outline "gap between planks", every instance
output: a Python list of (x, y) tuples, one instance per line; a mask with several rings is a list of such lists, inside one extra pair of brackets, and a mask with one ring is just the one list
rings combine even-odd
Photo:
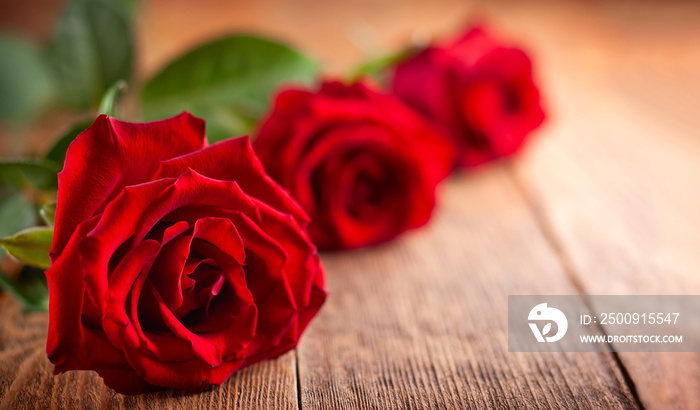
[[(573, 286), (580, 295), (584, 295), (583, 300), (584, 304), (589, 311), (596, 311), (591, 305), (586, 295), (586, 289), (576, 273), (575, 268), (570, 256), (566, 251), (542, 208), (517, 175), (511, 164), (507, 164), (506, 167), (508, 176), (509, 176), (530, 210), (532, 215), (540, 229), (542, 236), (549, 245), (561, 264), (562, 269), (566, 274)], [(610, 353), (614, 359), (624, 379), (637, 406), (641, 409), (645, 408), (640, 398), (634, 381), (625, 365), (617, 352), (610, 343), (607, 343), (610, 349)], [(607, 333), (602, 325), (598, 324), (597, 327), (601, 334), (606, 335)]]

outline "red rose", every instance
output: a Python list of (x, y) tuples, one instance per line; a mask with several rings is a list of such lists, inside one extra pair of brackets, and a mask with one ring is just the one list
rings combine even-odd
[(264, 122), (254, 143), (254, 147), (270, 176), (290, 191), (310, 216), (309, 235), (319, 248), (332, 249), (354, 248), (387, 241), (407, 229), (417, 227), (427, 222), (435, 203), (435, 189), (438, 182), (449, 174), (454, 153), (444, 137), (439, 134), (420, 116), (395, 97), (379, 93), (360, 83), (348, 86), (337, 82), (327, 82), (316, 92), (289, 90), (281, 92), (276, 98), (273, 111)]
[(533, 81), (530, 59), (522, 50), (503, 46), (481, 28), (473, 28), (455, 41), (429, 47), (395, 67), (392, 88), (399, 97), (443, 128), (452, 138), (460, 152), (458, 162), (463, 166), (474, 166), (501, 157), (511, 155), (521, 147), (527, 135), (541, 124), (544, 118), (538, 90)]
[(266, 175), (246, 138), (231, 139), (207, 147), (203, 121), (185, 113), (167, 120), (143, 124), (121, 122), (103, 115), (74, 141), (68, 151), (64, 169), (59, 175), (57, 214), (51, 256), (53, 265), (47, 272), (50, 294), (50, 318), (47, 351), (56, 373), (72, 370), (96, 370), (109, 386), (122, 393), (135, 393), (165, 387), (194, 391), (225, 381), (235, 370), (265, 358), (276, 356), (296, 346), (299, 336), (325, 300), (324, 275), (317, 253), (304, 231), (308, 219), (297, 203)]

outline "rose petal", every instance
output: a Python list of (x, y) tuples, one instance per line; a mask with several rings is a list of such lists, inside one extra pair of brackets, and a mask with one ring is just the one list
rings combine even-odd
[[(168, 309), (156, 288), (151, 283), (148, 288), (158, 303), (160, 313), (164, 322), (176, 337), (191, 344), (193, 352), (206, 363), (213, 367), (220, 366), (225, 357), (230, 358), (246, 346), (252, 338), (256, 328), (257, 318), (257, 309), (250, 294), (245, 287), (242, 270), (238, 274), (228, 275), (228, 279), (235, 281), (228, 287), (235, 292), (224, 301), (225, 307), (221, 307), (208, 318), (198, 323), (189, 329)], [(203, 333), (202, 329), (208, 322), (216, 322), (218, 331)], [(238, 306), (238, 315), (232, 316), (231, 304)], [(223, 323), (229, 324), (225, 327), (221, 327)]]
[(54, 295), (61, 295), (61, 297), (54, 297), (49, 299), (50, 317), (47, 344), (47, 353), (51, 362), (58, 366), (63, 365), (72, 360), (80, 360), (84, 329), (81, 320), (81, 315), (85, 290), (85, 275), (79, 253), (76, 251), (81, 238), (97, 224), (98, 218), (93, 218), (78, 225), (75, 234), (68, 243), (66, 256), (57, 258), (46, 272), (48, 285)]
[[(109, 279), (109, 288), (107, 301), (102, 322), (103, 329), (112, 344), (120, 349), (124, 350), (124, 329), (132, 325), (126, 310), (127, 299), (131, 296), (133, 287), (139, 276), (145, 276), (148, 272), (143, 270), (157, 257), (161, 245), (155, 240), (146, 240), (129, 252), (125, 256), (115, 268)], [(132, 344), (138, 344), (138, 337), (134, 331), (128, 333)]]
[(292, 214), (302, 227), (309, 220), (304, 212), (265, 172), (261, 163), (254, 153), (248, 137), (242, 137), (227, 140), (214, 144), (207, 148), (190, 154), (162, 162), (159, 169), (154, 178), (172, 177), (181, 175), (189, 168), (206, 177), (226, 181), (235, 181), (247, 195), (257, 198), (286, 213)]
[(285, 275), (290, 284), (290, 288), (294, 295), (295, 304), (299, 307), (306, 306), (308, 302), (309, 292), (314, 275), (308, 273), (315, 272), (319, 269), (320, 264), (315, 247), (304, 233), (289, 216), (280, 213), (264, 204), (258, 204), (264, 219), (260, 228), (271, 236), (284, 248), (286, 255), (286, 262), (284, 267)]
[(51, 252), (52, 260), (56, 259), (68, 242), (70, 237), (81, 222), (102, 211), (105, 205), (120, 193), (123, 187), (145, 181), (156, 171), (161, 161), (185, 154), (201, 148), (206, 145), (203, 120), (184, 113), (170, 119), (142, 124), (134, 124), (122, 122), (104, 115), (99, 116), (92, 125), (75, 139), (68, 149), (64, 168), (58, 175), (59, 185), (54, 236)]
[(243, 264), (246, 256), (243, 241), (232, 221), (226, 218), (210, 217), (197, 220), (195, 224), (193, 236), (206, 241), (216, 246), (230, 255), (240, 264)]
[(245, 238), (246, 254), (246, 284), (257, 300), (265, 298), (276, 284), (281, 280), (287, 260), (287, 253), (277, 240), (264, 231), (261, 227), (244, 214), (237, 214), (233, 219), (241, 235)]
[[(271, 160), (281, 154), (279, 150), (284, 148), (284, 141), (290, 136), (296, 134), (293, 128), (298, 118), (304, 118), (308, 108), (307, 102), (311, 96), (310, 92), (302, 90), (291, 89), (281, 91), (275, 98), (273, 112), (275, 117), (275, 121), (263, 121), (256, 135), (266, 135), (269, 140), (264, 144), (253, 143), (255, 152), (265, 166), (266, 172), (275, 179), (277, 180), (284, 175), (284, 169), (279, 162)], [(293, 140), (297, 140), (296, 136)]]
[(171, 388), (196, 393), (211, 385), (220, 385), (244, 364), (243, 359), (223, 363), (217, 367), (213, 367), (206, 363), (198, 360), (193, 360), (181, 362), (164, 363), (144, 353), (136, 351), (127, 355), (132, 366), (139, 369), (148, 369), (143, 375), (146, 382), (158, 386), (167, 386)]
[(106, 300), (109, 262), (118, 248), (133, 235), (140, 216), (152, 201), (168, 186), (173, 184), (174, 180), (160, 180), (154, 182), (127, 187), (107, 206), (98, 223), (89, 233), (83, 234), (77, 237), (83, 238), (78, 246), (81, 257), (89, 274), (85, 276), (86, 288), (89, 296), (100, 309), (104, 312)]
[(172, 212), (187, 207), (219, 207), (244, 212), (254, 219), (259, 220), (259, 212), (249, 196), (245, 194), (236, 182), (222, 181), (204, 176), (191, 169), (187, 169), (173, 184), (164, 190), (158, 198), (154, 199), (148, 208), (143, 213), (138, 223), (138, 227), (134, 234), (133, 241), (138, 244), (157, 223)]
[(105, 385), (123, 394), (133, 394), (153, 392), (160, 390), (161, 387), (153, 385), (147, 382), (139, 375), (130, 368), (126, 370), (101, 369), (98, 374), (103, 378)]
[[(451, 93), (443, 79), (448, 74), (448, 67), (443, 63), (444, 58), (439, 51), (429, 47), (412, 58), (400, 64), (396, 67), (392, 77), (392, 90), (405, 102), (413, 108), (439, 123), (446, 124), (458, 124), (456, 117), (457, 113), (451, 106), (452, 101)], [(416, 84), (422, 84), (418, 88)]]
[(294, 301), (294, 296), (287, 279), (283, 276), (273, 289), (264, 300), (256, 300), (256, 304), (258, 308), (258, 327), (252, 340), (243, 351), (239, 353), (239, 357), (247, 357), (260, 353), (264, 355), (267, 352), (274, 346), (290, 327), (296, 315), (298, 314), (297, 307)]
[(184, 275), (184, 270), (190, 251), (193, 235), (190, 231), (190, 234), (184, 234), (177, 237), (172, 240), (162, 248), (149, 273), (149, 279), (155, 284), (168, 307), (172, 310), (179, 308), (183, 302), (183, 282), (193, 282), (193, 280)]

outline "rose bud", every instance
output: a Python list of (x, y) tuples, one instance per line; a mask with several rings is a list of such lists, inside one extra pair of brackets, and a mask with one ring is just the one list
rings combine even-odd
[(163, 387), (194, 391), (225, 381), (235, 370), (263, 359), (275, 357), (295, 347), (301, 334), (325, 300), (324, 274), (315, 249), (304, 230), (309, 219), (295, 201), (265, 174), (246, 137), (227, 140), (208, 146), (203, 121), (185, 113), (167, 120), (141, 124), (123, 122), (102, 115), (69, 146), (63, 171), (59, 175), (58, 199), (50, 269), (46, 272), (50, 291), (50, 316), (47, 352), (57, 374), (70, 370), (96, 370), (108, 386), (121, 393), (138, 393)]
[(317, 92), (292, 89), (277, 94), (273, 109), (259, 130), (254, 147), (270, 176), (290, 191), (310, 216), (309, 235), (320, 249), (343, 249), (354, 248), (385, 242), (406, 230), (426, 224), (434, 207), (436, 184), (449, 174), (454, 153), (449, 143), (424, 119), (395, 97), (375, 91), (360, 82), (349, 86), (338, 82), (325, 82)]
[(429, 118), (449, 135), (459, 151), (458, 164), (465, 167), (474, 166), (515, 153), (524, 143), (528, 134), (544, 121), (544, 113), (540, 104), (540, 95), (533, 81), (530, 59), (522, 50), (505, 46), (479, 26), (468, 31), (455, 40), (432, 45), (397, 65), (393, 73), (392, 90), (408, 104)]

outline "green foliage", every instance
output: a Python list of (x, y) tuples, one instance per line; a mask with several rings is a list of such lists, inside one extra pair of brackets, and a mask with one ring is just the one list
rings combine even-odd
[(131, 17), (135, 7), (134, 0), (74, 0), (69, 3), (60, 20), (57, 32), (48, 46), (42, 49), (18, 38), (6, 36), (0, 37), (0, 120), (17, 124), (26, 123), (47, 108), (56, 103), (79, 109), (95, 108), (106, 89), (120, 79), (129, 79), (132, 72), (134, 50), (133, 45)]
[(391, 70), (393, 66), (406, 59), (418, 52), (420, 49), (413, 47), (408, 48), (391, 54), (381, 56), (367, 60), (355, 69), (351, 77), (352, 80), (356, 80), (363, 77), (369, 77), (383, 85), (387, 86), (390, 80)]
[[(51, 248), (56, 209), (55, 194), (58, 185), (57, 174), (63, 166), (67, 150), (72, 141), (91, 124), (99, 102), (99, 112), (115, 117), (118, 99), (132, 73), (133, 49), (131, 18), (134, 11), (134, 0), (71, 0), (62, 16), (55, 36), (47, 47), (41, 49), (16, 39), (0, 37), (0, 121), (25, 122), (35, 117), (43, 110), (56, 103), (83, 110), (92, 120), (79, 122), (59, 138), (44, 158), (32, 158), (0, 162), (0, 259), (7, 253), (25, 265), (19, 277), (13, 279), (0, 272), (0, 287), (11, 293), (29, 310), (47, 310), (48, 294), (44, 272), (50, 265), (49, 253)], [(145, 85), (140, 94), (142, 111), (147, 121), (173, 116), (185, 109), (206, 120), (210, 142), (248, 133), (268, 108), (272, 93), (283, 84), (309, 85), (318, 74), (318, 65), (307, 57), (282, 44), (248, 35), (234, 35), (198, 47), (171, 63)], [(43, 204), (38, 214), (49, 226), (37, 227), (36, 204)]]
[(20, 276), (17, 281), (12, 280), (0, 271), (0, 289), (4, 289), (14, 296), (24, 307), (25, 311), (48, 311), (49, 295), (44, 274), (42, 270), (27, 266), (20, 272)]
[(53, 226), (55, 222), (56, 206), (56, 201), (52, 201), (43, 205), (39, 212), (41, 217), (48, 226)]
[(49, 254), (52, 242), (53, 234), (53, 227), (32, 227), (21, 231), (14, 235), (0, 239), (0, 245), (12, 256), (19, 261), (27, 265), (34, 266), (43, 269), (48, 269), (50, 266)]
[(53, 190), (57, 188), (57, 175), (59, 168), (55, 162), (49, 160), (39, 159), (23, 159), (16, 161), (8, 161), (0, 162), (0, 184), (9, 184), (21, 188), (30, 185), (42, 190)]
[(116, 116), (115, 111), (116, 113), (117, 104), (120, 94), (127, 89), (127, 83), (123, 80), (119, 80), (108, 88), (101, 100), (100, 106), (98, 110), (99, 114), (106, 114), (107, 116), (114, 117)]
[(0, 204), (0, 237), (5, 237), (11, 235), (36, 223), (36, 215), (32, 203), (28, 201), (22, 193), (15, 192), (8, 195)]
[(15, 123), (25, 122), (33, 117), (50, 103), (54, 96), (54, 90), (51, 76), (39, 49), (19, 39), (8, 37), (0, 37), (0, 119)]
[(167, 66), (144, 86), (141, 97), (145, 120), (155, 120), (172, 116), (186, 110), (207, 120), (209, 140), (214, 141), (247, 133), (267, 109), (272, 92), (283, 83), (290, 82), (308, 84), (316, 77), (318, 64), (298, 52), (284, 45), (268, 40), (246, 35), (234, 35), (204, 45), (189, 52)]
[[(44, 311), (48, 309), (48, 292), (45, 282), (45, 278), (42, 270), (27, 266), (21, 271), (17, 280), (12, 280), (0, 271), (0, 288), (10, 293), (24, 306), (26, 311)], [(0, 237), (6, 237), (31, 226), (35, 225), (37, 221), (36, 214), (33, 204), (21, 193), (7, 186), (1, 186), (0, 191)], [(4, 257), (5, 253), (4, 248), (0, 247), (0, 257)]]
[[(62, 169), (65, 161), (65, 157), (69, 146), (76, 137), (85, 130), (94, 122), (91, 118), (89, 121), (80, 121), (72, 127), (60, 137), (56, 141), (45, 157), (46, 160), (56, 164), (58, 169)], [(99, 112), (115, 117), (116, 107), (120, 93), (126, 89), (126, 82), (120, 80), (111, 86), (105, 93), (100, 104)]]
[[(2, 187), (2, 192), (0, 206), (0, 237), (5, 237), (36, 224), (36, 214), (32, 203), (27, 200), (23, 194), (7, 187)], [(6, 253), (0, 248), (0, 258)]]
[(46, 51), (54, 72), (60, 101), (69, 106), (83, 109), (96, 106), (107, 87), (121, 79), (129, 79), (132, 71), (133, 57), (133, 43), (130, 20), (124, 6), (105, 0), (73, 0), (68, 6), (61, 19), (56, 35)]
[(66, 153), (68, 148), (71, 143), (77, 136), (91, 125), (93, 121), (91, 119), (90, 121), (80, 122), (71, 128), (56, 141), (45, 157), (45, 159), (56, 164), (58, 169), (62, 169), (64, 164)]

